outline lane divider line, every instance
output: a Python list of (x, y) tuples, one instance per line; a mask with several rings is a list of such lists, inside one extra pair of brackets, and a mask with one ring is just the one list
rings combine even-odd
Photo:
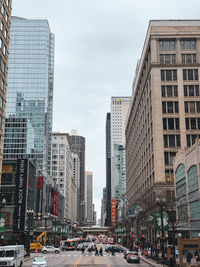
[(81, 255), (77, 260), (74, 265), (74, 267), (77, 267), (77, 265), (80, 261), (82, 257)]

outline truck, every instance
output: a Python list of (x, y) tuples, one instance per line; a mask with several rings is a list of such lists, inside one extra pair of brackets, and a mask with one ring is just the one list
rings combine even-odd
[[(47, 231), (43, 232), (39, 235), (35, 241), (35, 242), (30, 243), (30, 250), (37, 250), (41, 251), (43, 247), (44, 246), (46, 245), (47, 237)], [(42, 241), (43, 239), (43, 243)]]
[(24, 245), (11, 245), (7, 246), (0, 246), (0, 266), (13, 267), (22, 267), (22, 266), (24, 262)]

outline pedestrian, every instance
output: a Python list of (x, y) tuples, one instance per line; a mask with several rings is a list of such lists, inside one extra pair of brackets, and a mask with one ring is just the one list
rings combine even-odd
[(98, 256), (98, 248), (96, 246), (95, 252), (95, 256)]
[(198, 251), (197, 252), (196, 250), (195, 255), (196, 262), (199, 262), (200, 261), (200, 257)]
[(190, 265), (192, 257), (192, 254), (189, 252), (186, 256), (186, 260), (188, 264), (189, 262), (189, 266)]
[(102, 257), (103, 255), (103, 251), (102, 246), (99, 251), (99, 253)]
[(114, 247), (111, 248), (112, 256), (115, 256), (115, 251)]
[(89, 255), (91, 255), (91, 250), (92, 250), (90, 246), (88, 249)]
[(175, 259), (174, 259), (173, 255), (170, 256), (169, 265), (170, 267), (174, 267), (175, 263)]
[(85, 250), (84, 246), (83, 245), (81, 249), (83, 256), (85, 253), (84, 254)]

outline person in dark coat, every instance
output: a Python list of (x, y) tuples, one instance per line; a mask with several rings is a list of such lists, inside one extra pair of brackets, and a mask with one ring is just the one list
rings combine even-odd
[(99, 251), (99, 253), (102, 257), (103, 255), (103, 251), (102, 246)]
[(98, 256), (98, 248), (96, 246), (95, 252), (95, 256)]
[(186, 255), (186, 259), (187, 263), (191, 264), (189, 263), (191, 263), (192, 255), (190, 252)]
[(172, 254), (169, 261), (169, 266), (172, 267), (176, 266), (175, 265), (175, 260)]

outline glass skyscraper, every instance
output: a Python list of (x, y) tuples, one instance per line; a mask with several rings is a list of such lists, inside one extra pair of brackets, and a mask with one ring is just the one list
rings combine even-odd
[(18, 17), (12, 17), (11, 23), (10, 42), (10, 48), (8, 68), (7, 104), (6, 109), (5, 137), (4, 142), (4, 158), (30, 158), (37, 159), (41, 170), (50, 174), (51, 154), (52, 115), (53, 109), (53, 92), (54, 70), (54, 45), (55, 39), (54, 34), (51, 33), (48, 21), (44, 20), (27, 19)]

